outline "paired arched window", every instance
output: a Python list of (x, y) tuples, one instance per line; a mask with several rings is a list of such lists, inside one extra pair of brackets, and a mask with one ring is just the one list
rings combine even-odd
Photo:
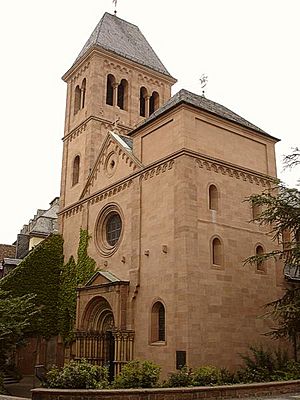
[(81, 108), (84, 108), (85, 104), (85, 100), (86, 88), (86, 79), (84, 78), (82, 82), (81, 91), (81, 98), (82, 96), (81, 103)]
[(151, 96), (149, 100), (149, 115), (150, 115), (159, 108), (159, 94), (155, 91), (154, 91)]
[(75, 115), (80, 109), (81, 99), (81, 91), (79, 85), (77, 85), (75, 89), (75, 94), (74, 107), (74, 111)]
[(72, 184), (73, 186), (79, 182), (80, 163), (80, 157), (78, 154), (74, 159), (73, 163), (72, 180)]
[(153, 91), (151, 96), (149, 98), (147, 89), (145, 87), (141, 87), (140, 90), (140, 116), (144, 117), (148, 117), (150, 115), (159, 108), (159, 96), (158, 92), (154, 91)]
[(223, 262), (223, 247), (220, 239), (218, 238), (214, 238), (212, 241), (212, 246), (211, 250), (212, 254), (212, 264), (215, 265), (222, 266)]
[[(257, 270), (262, 271), (264, 271), (264, 261), (262, 259), (258, 259), (260, 260), (257, 260), (256, 264)], [(264, 254), (264, 250), (262, 246), (261, 245), (257, 245), (256, 248), (256, 256), (258, 256), (258, 257), (263, 255)]]
[(209, 209), (212, 210), (218, 210), (218, 191), (215, 185), (210, 185), (209, 188)]
[(128, 105), (127, 106), (128, 92), (128, 84), (127, 80), (124, 79), (123, 78), (118, 86), (117, 99), (117, 104), (120, 109), (125, 110), (127, 109)]
[(151, 342), (160, 342), (165, 341), (166, 337), (165, 330), (166, 332), (165, 319), (165, 308), (162, 302), (158, 301), (152, 306), (151, 315)]
[(74, 114), (76, 114), (79, 110), (84, 108), (85, 104), (86, 85), (86, 79), (84, 78), (82, 82), (81, 87), (78, 84), (75, 89), (74, 104)]
[(106, 104), (113, 106), (113, 96), (114, 92), (115, 78), (112, 74), (110, 74), (107, 76), (107, 80), (106, 97)]
[(120, 109), (125, 110), (128, 108), (128, 83), (126, 79), (122, 79), (120, 83), (118, 85), (115, 78), (112, 74), (107, 75), (106, 90), (106, 104), (112, 106), (117, 105)]
[(141, 87), (140, 90), (140, 116), (146, 117), (146, 99), (148, 95), (147, 93), (147, 89), (145, 87)]

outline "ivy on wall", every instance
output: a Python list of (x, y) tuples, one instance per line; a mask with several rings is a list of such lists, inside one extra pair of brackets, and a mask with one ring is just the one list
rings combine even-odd
[(63, 266), (60, 278), (59, 309), (59, 331), (65, 343), (68, 343), (74, 339), (74, 335), (73, 330), (76, 317), (76, 300), (77, 296), (76, 289), (79, 286), (88, 282), (95, 272), (96, 268), (96, 261), (87, 254), (88, 244), (90, 237), (87, 230), (80, 229), (80, 237), (77, 255), (77, 263), (74, 259), (72, 255), (68, 262)]
[(68, 261), (64, 266), (63, 261), (63, 240), (61, 235), (56, 234), (52, 234), (31, 251), (25, 259), (10, 273), (0, 281), (0, 288), (14, 297), (20, 297), (24, 295), (31, 294), (35, 295), (34, 299), (35, 305), (41, 310), (32, 319), (29, 327), (27, 331), (27, 336), (40, 336), (47, 339), (60, 333), (66, 344), (73, 339), (73, 332), (76, 316), (76, 299), (77, 297), (76, 288), (89, 280), (95, 272), (96, 268), (96, 263), (87, 253), (88, 245), (90, 237), (87, 231), (81, 229), (78, 249), (77, 254), (77, 263), (72, 255)]
[(40, 336), (47, 338), (58, 334), (58, 325), (57, 320), (60, 276), (63, 266), (63, 241), (61, 235), (56, 234), (52, 234), (31, 251), (28, 255), (13, 271), (0, 281), (0, 289), (9, 293), (14, 297), (18, 297), (29, 294), (35, 294), (34, 303), (41, 310), (32, 319), (27, 334), (33, 336)]

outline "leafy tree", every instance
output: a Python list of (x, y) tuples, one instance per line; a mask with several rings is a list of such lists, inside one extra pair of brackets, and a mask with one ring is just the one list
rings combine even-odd
[[(281, 245), (278, 249), (263, 254), (250, 257), (244, 263), (258, 263), (270, 258), (281, 259), (285, 267), (293, 271), (300, 271), (300, 193), (298, 189), (286, 187), (283, 183), (277, 182), (272, 188), (262, 193), (250, 196), (247, 200), (251, 202), (254, 207), (258, 207), (262, 211), (254, 218), (262, 225), (269, 225), (272, 239)], [(300, 289), (296, 286), (290, 285), (282, 297), (266, 305), (268, 311), (266, 315), (271, 316), (277, 321), (278, 326), (273, 328), (273, 330), (267, 334), (274, 338), (288, 338), (293, 344), (295, 361), (297, 358), (298, 340), (300, 333)], [(298, 148), (295, 148), (292, 154), (285, 157), (284, 162), (285, 168), (294, 167), (300, 164), (300, 152)]]
[(8, 355), (14, 349), (16, 345), (21, 343), (33, 317), (34, 316), (40, 312), (36, 307), (34, 302), (35, 296), (33, 295), (26, 295), (19, 297), (14, 297), (10, 294), (0, 289), (0, 370), (3, 370), (4, 365)]

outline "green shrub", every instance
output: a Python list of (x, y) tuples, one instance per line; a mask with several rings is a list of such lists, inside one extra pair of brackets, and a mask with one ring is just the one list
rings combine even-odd
[(49, 388), (78, 389), (103, 389), (108, 387), (108, 372), (107, 368), (90, 364), (85, 360), (83, 359), (79, 361), (70, 361), (70, 363), (66, 365), (62, 368), (57, 368), (55, 365), (46, 375), (46, 382), (45, 386)]
[(260, 382), (264, 382), (280, 380), (297, 379), (300, 373), (300, 364), (292, 361), (289, 361), (287, 352), (280, 349), (274, 352), (274, 353), (267, 349), (263, 349), (261, 345), (260, 347), (251, 346), (250, 348), (251, 354), (240, 355), (244, 362), (244, 366), (237, 372), (237, 380), (243, 383)]
[(223, 380), (222, 370), (216, 367), (212, 366), (202, 366), (193, 371), (193, 386), (202, 386), (219, 385), (225, 383)]
[(123, 367), (121, 372), (115, 379), (113, 383), (113, 388), (148, 388), (155, 387), (158, 382), (161, 368), (157, 365), (149, 361), (130, 361)]
[(192, 386), (193, 384), (193, 376), (192, 369), (191, 369), (186, 366), (184, 366), (184, 367), (177, 371), (170, 374), (168, 379), (164, 384), (165, 387), (183, 387)]

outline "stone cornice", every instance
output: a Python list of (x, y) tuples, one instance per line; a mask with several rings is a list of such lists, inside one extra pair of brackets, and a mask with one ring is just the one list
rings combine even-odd
[[(61, 139), (64, 141), (70, 141), (70, 142), (80, 135), (81, 133), (85, 131), (88, 122), (93, 121), (97, 121), (101, 123), (105, 126), (106, 129), (111, 129), (113, 124), (114, 123), (106, 119), (92, 115), (91, 115), (81, 123), (75, 128), (73, 129), (66, 135)], [(118, 124), (117, 129), (118, 133), (122, 135), (126, 135), (128, 132), (132, 130), (133, 129), (124, 125)]]
[(157, 176), (173, 168), (176, 159), (183, 156), (188, 156), (195, 159), (195, 165), (202, 169), (214, 173), (221, 173), (222, 175), (226, 175), (232, 178), (244, 181), (248, 183), (264, 187), (270, 187), (276, 178), (263, 174), (229, 163), (216, 159), (207, 156), (187, 149), (182, 149), (170, 155), (147, 166), (140, 170), (136, 171), (125, 178), (97, 192), (92, 194), (88, 197), (77, 202), (60, 211), (59, 214), (68, 217), (82, 211), (85, 204), (95, 204), (116, 194), (132, 186), (133, 179), (139, 176), (141, 181), (146, 181), (150, 178)]

